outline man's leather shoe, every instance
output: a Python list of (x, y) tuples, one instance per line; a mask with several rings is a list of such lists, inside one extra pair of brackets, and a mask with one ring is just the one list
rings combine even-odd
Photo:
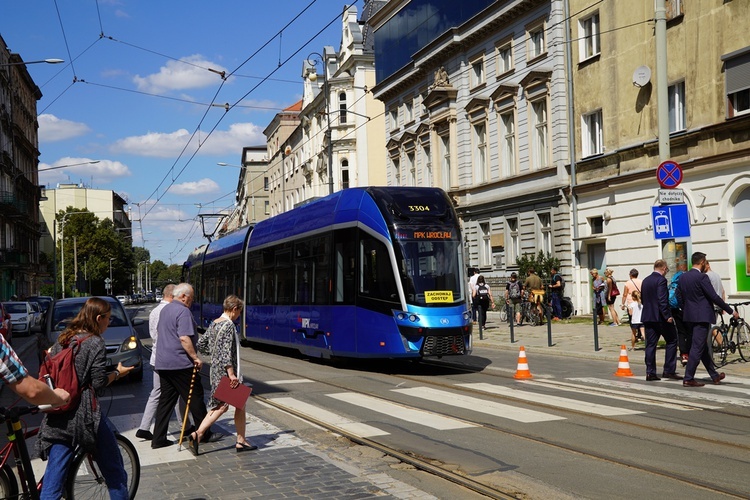
[(661, 376), (662, 378), (676, 380), (681, 380), (684, 378), (675, 373), (671, 373), (667, 374), (668, 373), (663, 373)]
[(712, 379), (714, 385), (720, 385), (722, 380), (725, 378), (725, 374), (726, 373), (722, 372), (718, 374), (718, 376)]
[(693, 379), (694, 380), (683, 381), (683, 386), (686, 387), (702, 387), (706, 384), (697, 381)]
[(135, 435), (137, 438), (147, 440), (152, 440), (153, 436), (151, 432), (147, 430), (139, 429), (138, 429)]
[(164, 441), (159, 442), (155, 441), (152, 441), (151, 448), (153, 449), (157, 449), (167, 447), (176, 444), (175, 441), (166, 440)]
[(646, 380), (649, 381), (657, 381), (662, 380), (656, 375), (651, 375), (651, 374), (646, 376)]

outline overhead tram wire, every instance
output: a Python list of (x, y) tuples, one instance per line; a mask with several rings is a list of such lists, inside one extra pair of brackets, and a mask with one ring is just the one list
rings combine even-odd
[[(237, 101), (227, 109), (227, 113), (223, 114), (217, 121), (208, 133), (203, 141), (188, 159), (182, 168), (173, 179), (162, 195), (155, 198), (157, 204), (168, 190), (182, 174), (196, 156), (202, 145), (213, 133), (226, 116), (230, 109), (243, 100), (293, 58), (297, 56), (304, 48), (335, 22), (339, 19), (340, 14), (338, 14), (305, 43), (295, 51), (280, 65), (273, 69), (270, 73), (254, 86)], [(238, 69), (248, 62), (264, 47), (268, 45), (276, 36), (267, 42), (240, 65)], [(171, 171), (182, 156), (190, 141), (188, 141), (185, 147), (173, 164)], [(166, 175), (153, 193), (148, 198), (156, 194), (166, 179)], [(281, 32), (293, 23), (302, 13), (300, 13), (279, 32)], [(144, 215), (145, 218), (155, 206), (154, 204)], [(305, 10), (314, 4), (316, 0), (312, 1)], [(201, 120), (201, 124), (208, 111), (209, 107)], [(221, 87), (226, 80), (222, 79)], [(195, 136), (196, 132), (194, 132), (190, 139)], [(214, 96), (212, 103), (216, 100)], [(238, 70), (234, 70), (231, 75)]]
[(64, 25), (62, 19), (59, 7), (57, 0), (54, 0), (54, 3), (56, 11), (62, 34), (64, 41), (67, 54), (68, 54), (69, 64), (70, 67), (73, 71), (74, 79), (76, 75), (75, 67), (73, 65), (73, 60), (68, 41), (67, 36)]

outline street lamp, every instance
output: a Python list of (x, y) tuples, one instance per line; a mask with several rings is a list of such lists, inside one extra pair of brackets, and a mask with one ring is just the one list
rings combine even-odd
[(51, 58), (49, 59), (30, 61), (24, 61), (5, 63), (0, 64), (0, 68), (1, 67), (20, 65), (24, 65), (41, 63), (54, 64), (58, 64), (66, 62), (62, 59)]
[(114, 284), (113, 279), (112, 262), (117, 259), (113, 258), (109, 258), (109, 266), (110, 282), (109, 287), (110, 285), (110, 295), (113, 295)]
[(318, 56), (323, 67), (325, 107), (327, 119), (327, 126), (326, 137), (328, 142), (327, 147), (328, 160), (329, 194), (333, 194), (333, 171), (332, 142), (329, 94), (327, 72), (327, 66), (324, 58), (320, 53), (312, 52), (307, 58), (307, 62), (311, 67), (308, 68), (308, 77), (312, 83), (317, 80), (316, 60), (310, 58), (313, 56)]
[(37, 171), (39, 172), (58, 169), (83, 165), (100, 163), (99, 162), (102, 160), (92, 160), (92, 161), (63, 165), (56, 166), (38, 169)]

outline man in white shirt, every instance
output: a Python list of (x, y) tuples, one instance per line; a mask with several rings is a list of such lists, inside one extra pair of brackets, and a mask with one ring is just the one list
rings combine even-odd
[(478, 306), (474, 304), (474, 302), (472, 298), (477, 285), (477, 281), (479, 274), (475, 268), (469, 268), (468, 275), (469, 273), (469, 286), (468, 295), (470, 299), (471, 303), (472, 313), (472, 319), (474, 324), (478, 323), (477, 322)]

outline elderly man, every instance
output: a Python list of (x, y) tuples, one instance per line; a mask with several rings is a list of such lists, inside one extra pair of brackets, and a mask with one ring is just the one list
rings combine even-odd
[[(204, 399), (204, 392), (199, 374), (195, 377), (190, 394), (194, 370), (200, 371), (202, 363), (195, 349), (197, 338), (194, 327), (194, 323), (190, 309), (194, 296), (193, 287), (187, 283), (180, 283), (174, 288), (172, 301), (164, 306), (160, 313), (157, 325), (158, 335), (158, 346), (155, 359), (155, 369), (159, 376), (161, 392), (156, 412), (155, 423), (151, 447), (155, 449), (175, 444), (167, 439), (168, 428), (171, 411), (180, 397), (190, 401), (189, 410), (195, 422), (202, 422), (207, 413)], [(210, 431), (204, 435), (204, 441), (209, 441)]]
[(646, 381), (656, 381), (660, 380), (656, 373), (656, 354), (657, 344), (660, 336), (664, 338), (666, 346), (662, 377), (672, 379), (681, 379), (676, 373), (677, 337), (673, 322), (674, 322), (669, 305), (667, 281), (665, 275), (668, 269), (666, 261), (659, 259), (654, 264), (654, 272), (642, 281), (642, 301), (643, 305), (642, 318), (645, 328), (646, 339), (645, 360), (647, 374)]

